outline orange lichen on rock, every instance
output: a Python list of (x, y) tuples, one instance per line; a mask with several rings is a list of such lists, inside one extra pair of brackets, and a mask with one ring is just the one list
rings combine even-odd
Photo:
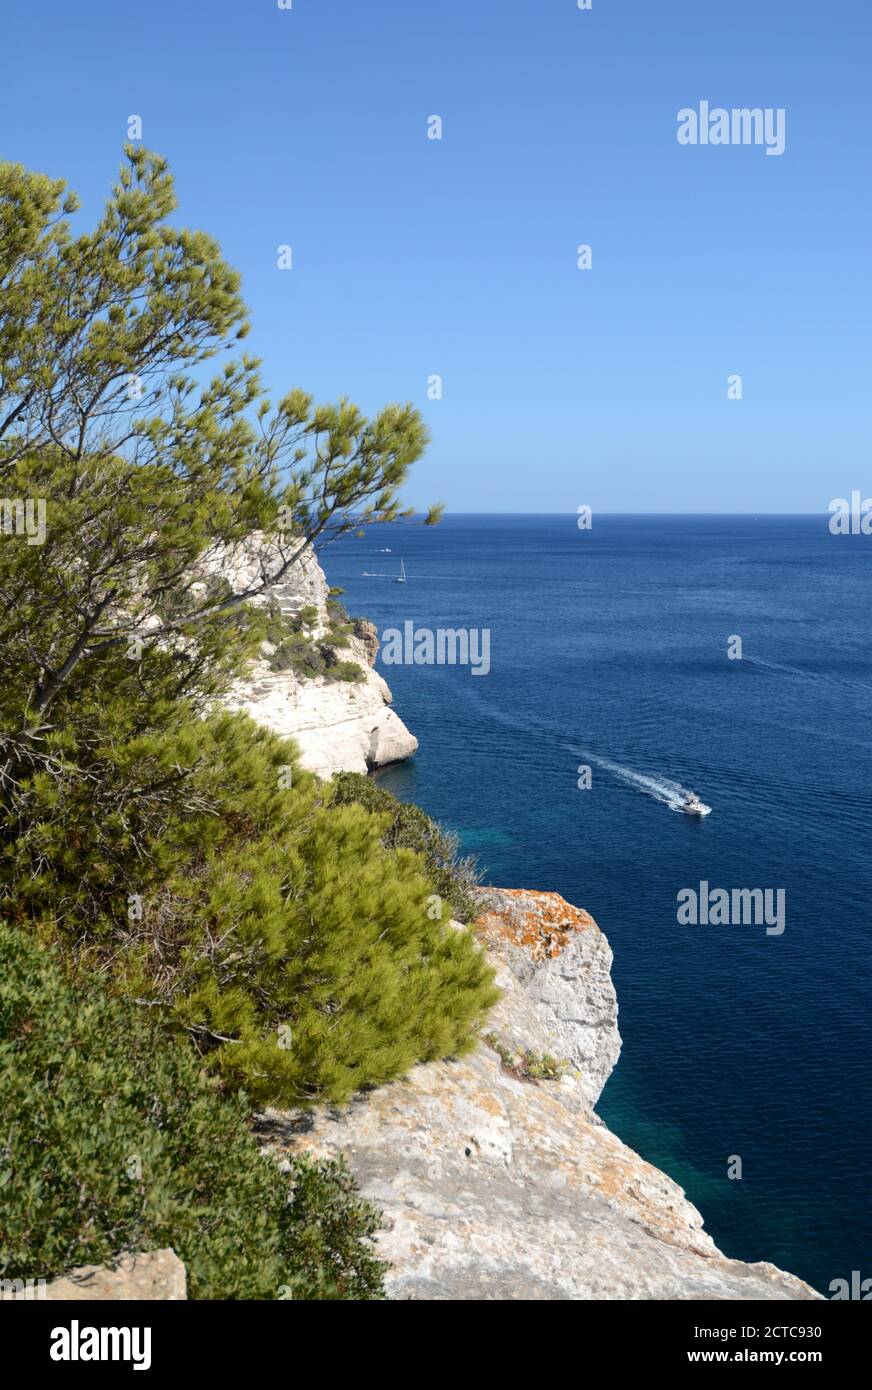
[(569, 903), (555, 892), (503, 889), (487, 890), (483, 910), (473, 923), (473, 929), (483, 943), (493, 945), (503, 941), (525, 948), (534, 962), (559, 957), (575, 933), (595, 927), (594, 920), (587, 912)]

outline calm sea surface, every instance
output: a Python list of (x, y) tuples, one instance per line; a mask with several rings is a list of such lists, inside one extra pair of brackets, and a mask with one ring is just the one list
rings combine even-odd
[[(396, 525), (340, 542), (322, 556), (330, 582), (345, 588), (348, 611), (370, 617), (380, 627), (489, 628), (491, 672), (478, 677), (462, 666), (382, 666), (399, 713), (421, 741), (417, 758), (384, 774), (382, 783), (456, 830), (496, 885), (554, 890), (594, 914), (612, 945), (624, 1052), (597, 1108), (615, 1133), (683, 1185), (726, 1254), (780, 1264), (826, 1292), (833, 1278), (872, 1277), (872, 1125), (870, 971), (872, 964), (872, 625), (869, 620), (872, 537), (830, 536), (825, 517), (595, 517), (592, 530), (580, 532), (574, 516), (451, 516), (435, 529)], [(714, 888), (784, 888), (787, 929), (778, 937), (761, 926), (678, 925), (676, 894), (705, 880)], [(696, 790), (714, 811), (700, 822), (670, 810), (672, 784)], [(742, 638), (743, 660), (728, 660), (728, 639)], [(731, 1155), (742, 1159), (742, 1180), (727, 1178)], [(578, 789), (579, 765), (591, 767), (591, 789)], [(408, 584), (390, 582), (403, 558)]]

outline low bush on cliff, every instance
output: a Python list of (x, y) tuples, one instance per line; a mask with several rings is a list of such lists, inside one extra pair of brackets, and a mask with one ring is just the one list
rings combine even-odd
[[(357, 805), (320, 805), (317, 791), (272, 788), (262, 759), (272, 760), (274, 773), (288, 758), (287, 745), (263, 731), (233, 722), (236, 746), (222, 773), (233, 790), (233, 823), (211, 828), (210, 840), (169, 879), (155, 883), (143, 897), (141, 918), (123, 927), (124, 959), (113, 964), (115, 987), (164, 1004), (228, 1083), (242, 1085), (257, 1101), (296, 1105), (345, 1100), (361, 1088), (395, 1079), (415, 1063), (465, 1052), (495, 999), (491, 969), (470, 935), (447, 926), (449, 911), (420, 856), (407, 847), (385, 847), (386, 820)], [(249, 739), (257, 756), (248, 757)]]
[(380, 843), (381, 823), (357, 806), (315, 811), (292, 843), (277, 841), (267, 832), (246, 843), (228, 842), (197, 870), (157, 893), (137, 927), (146, 973), (129, 977), (132, 990), (165, 1001), (223, 1076), (249, 1090), (256, 1099), (294, 1105), (346, 1099), (361, 1088), (394, 1079), (415, 1063), (464, 1052), (494, 999), (490, 969), (467, 933), (449, 929), (417, 856), (406, 850), (387, 852)]
[(299, 678), (312, 679), (320, 676), (330, 681), (362, 682), (365, 678), (364, 670), (354, 661), (340, 659), (335, 648), (327, 641), (311, 640), (301, 633), (291, 635), (283, 640), (269, 659), (272, 671), (292, 670)]
[(141, 826), (131, 812), (124, 825), (93, 823), (88, 780), (74, 765), (44, 799), (35, 788), (31, 820), (9, 851), (18, 891), (6, 903), (17, 925), (39, 927), (65, 947), (80, 967), (105, 978), (109, 987), (161, 1012), (191, 1038), (211, 1069), (261, 1102), (295, 1105), (346, 1099), (363, 1087), (392, 1080), (415, 1063), (464, 1052), (495, 998), (491, 970), (469, 935), (446, 926), (449, 911), (423, 859), (407, 847), (386, 847), (387, 820), (353, 804), (322, 804), (323, 794), (296, 764), (294, 747), (236, 714), (191, 722), (159, 738), (125, 741), (104, 750), (101, 784), (186, 773), (184, 801), (172, 797)]
[(337, 806), (356, 804), (387, 818), (381, 842), (389, 849), (410, 848), (421, 855), (436, 892), (448, 904), (452, 918), (468, 923), (476, 914), (475, 892), (479, 881), (477, 866), (473, 857), (464, 857), (459, 854), (457, 837), (444, 829), (416, 805), (401, 801), (364, 774), (344, 772), (338, 774), (331, 783), (331, 804)]
[(268, 660), (272, 671), (291, 670), (298, 678), (311, 679), (321, 676), (328, 680), (358, 683), (365, 679), (365, 672), (355, 661), (339, 659), (336, 648), (342, 648), (353, 631), (353, 626), (339, 603), (331, 598), (326, 605), (330, 624), (326, 637), (318, 639), (311, 634), (320, 619), (315, 605), (306, 605), (293, 615), (282, 615), (276, 604), (272, 606), (265, 621), (265, 637), (276, 646)]
[(483, 1036), (484, 1041), (498, 1054), (503, 1070), (521, 1080), (533, 1082), (558, 1080), (570, 1070), (571, 1063), (566, 1059), (558, 1059), (547, 1053), (538, 1053), (528, 1048), (515, 1048), (505, 1044), (494, 1032), (486, 1032)]
[(0, 924), (0, 1110), (5, 1118), (0, 1145), (0, 1278), (50, 1278), (82, 1264), (107, 1262), (120, 1253), (171, 1246), (187, 1266), (190, 1297), (205, 1299), (370, 1299), (382, 1297), (383, 1265), (374, 1256), (372, 1239), (379, 1223), (378, 1213), (358, 1195), (342, 1164), (295, 1158), (287, 1175), (259, 1151), (247, 1128), (248, 1109), (241, 1096), (221, 1098), (189, 1049), (167, 1039), (142, 1011), (105, 998), (95, 986), (70, 981), (55, 956), (19, 931)]

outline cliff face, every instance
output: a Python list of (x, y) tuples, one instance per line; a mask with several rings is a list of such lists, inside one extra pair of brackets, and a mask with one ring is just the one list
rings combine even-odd
[(617, 1024), (618, 1004), (611, 976), (612, 953), (607, 940), (588, 913), (567, 903), (556, 893), (485, 889), (481, 894), (481, 913), (474, 926), (478, 937), (496, 964), (504, 998), (490, 1016), (489, 1033), (501, 1046), (517, 1053), (527, 1049), (551, 1055), (563, 1064), (564, 1077), (573, 1077), (578, 1094), (588, 1107), (594, 1106), (619, 1057), (621, 1042)]
[[(336, 653), (339, 659), (357, 662), (366, 675), (362, 683), (331, 681), (323, 677), (300, 679), (290, 670), (272, 671), (268, 659), (271, 648), (264, 655), (232, 690), (224, 702), (229, 709), (243, 711), (272, 731), (296, 741), (303, 766), (326, 779), (341, 770), (364, 772), (410, 756), (419, 745), (391, 707), (392, 695), (384, 679), (372, 668), (379, 648), (375, 628), (363, 623)], [(328, 583), (314, 555), (306, 554), (277, 585), (252, 601), (262, 607), (273, 601), (285, 615), (292, 616), (306, 606), (316, 607), (319, 621), (311, 633), (316, 639), (325, 635), (329, 624), (327, 611)], [(255, 582), (263, 564), (271, 574), (279, 567), (259, 538), (215, 556), (204, 569), (206, 575), (220, 571), (239, 589)]]
[[(263, 1142), (277, 1156), (306, 1149), (324, 1157), (344, 1153), (362, 1188), (384, 1211), (389, 1226), (379, 1237), (380, 1253), (392, 1266), (386, 1283), (391, 1297), (435, 1300), (726, 1299), (811, 1299), (820, 1297), (800, 1280), (765, 1263), (749, 1264), (723, 1257), (703, 1228), (702, 1218), (677, 1185), (613, 1136), (591, 1109), (618, 1056), (617, 1006), (608, 970), (612, 953), (593, 919), (553, 894), (487, 891), (475, 930), (496, 965), (503, 998), (489, 1019), (487, 1039), (466, 1059), (418, 1066), (403, 1080), (356, 1099), (347, 1106), (310, 1113), (267, 1112), (258, 1123)], [(533, 1081), (545, 1053), (565, 1064), (559, 1079)]]

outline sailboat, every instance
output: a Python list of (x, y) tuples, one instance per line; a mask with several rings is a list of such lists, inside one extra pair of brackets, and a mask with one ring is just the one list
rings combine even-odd
[(399, 583), (406, 583), (406, 578), (403, 560), (401, 558), (400, 567), (400, 571), (399, 575), (395, 577), (394, 582)]

